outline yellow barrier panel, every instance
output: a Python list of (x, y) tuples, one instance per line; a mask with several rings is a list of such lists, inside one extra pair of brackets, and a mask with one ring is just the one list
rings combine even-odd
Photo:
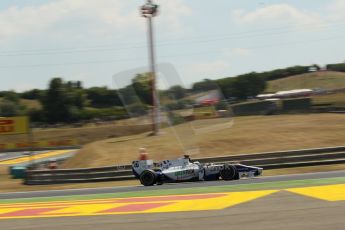
[(0, 117), (0, 135), (18, 134), (22, 134), (30, 132), (29, 131), (29, 121), (28, 117), (23, 117)]

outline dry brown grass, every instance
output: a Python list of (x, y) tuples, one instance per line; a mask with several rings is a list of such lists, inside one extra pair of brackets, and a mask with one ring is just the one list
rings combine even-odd
[[(195, 137), (196, 143), (193, 143), (193, 136), (191, 130), (187, 128), (186, 124), (164, 129), (162, 135), (158, 136), (148, 136), (147, 133), (143, 134), (116, 138), (112, 138), (95, 142), (87, 145), (74, 157), (66, 162), (63, 167), (67, 168), (86, 167), (93, 167), (120, 164), (129, 164), (132, 160), (138, 158), (138, 147), (146, 147), (151, 157), (156, 160), (179, 157), (184, 153), (181, 142), (189, 149), (197, 145), (200, 147), (200, 151), (192, 155), (192, 157), (202, 157), (226, 155), (232, 155), (244, 153), (252, 153), (270, 151), (275, 151), (343, 145), (345, 144), (345, 116), (340, 114), (312, 114), (308, 115), (290, 115), (238, 117), (234, 119), (234, 124), (231, 128), (227, 128), (213, 132), (203, 133)], [(175, 133), (181, 134), (180, 140), (176, 138)], [(213, 121), (211, 120), (204, 120), (204, 125)]]
[(41, 109), (42, 107), (41, 103), (37, 100), (22, 99), (21, 98), (20, 103), (23, 105), (28, 109)]
[(275, 92), (284, 90), (288, 90), (306, 88), (312, 89), (315, 88), (333, 89), (340, 88), (345, 88), (345, 73), (340, 72), (328, 71), (318, 72), (297, 75), (281, 79), (270, 81), (268, 82), (268, 86), (265, 92)]
[[(98, 140), (100, 140), (112, 137), (118, 137), (126, 135), (138, 134), (149, 130), (151, 126), (149, 125), (137, 125), (115, 124), (109, 124), (107, 125), (93, 126), (89, 127), (75, 128), (64, 128), (50, 129), (34, 130), (34, 136), (36, 141), (41, 140), (50, 140), (73, 139), (77, 139), (79, 144), (84, 144), (92, 142)], [(6, 136), (1, 136), (1, 143), (23, 141), (27, 141), (27, 135), (10, 135)]]

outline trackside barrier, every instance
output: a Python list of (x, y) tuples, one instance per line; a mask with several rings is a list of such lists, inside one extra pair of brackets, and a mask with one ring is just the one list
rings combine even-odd
[[(29, 162), (10, 166), (8, 172), (9, 170), (9, 173), (12, 177), (14, 179), (24, 179), (26, 176), (26, 172), (28, 169), (29, 168), (36, 168), (40, 166), (41, 165), (47, 164), (50, 160), (48, 157), (47, 159), (43, 159), (37, 160), (33, 163)], [(59, 164), (66, 160), (67, 159), (71, 157), (69, 156), (66, 156), (62, 157), (58, 157), (53, 159)], [(18, 174), (18, 171), (22, 171), (20, 170), (24, 171), (24, 173)]]
[[(259, 166), (265, 169), (279, 169), (286, 168), (325, 165), (345, 163), (345, 146), (339, 146), (335, 147), (323, 148), (306, 149), (289, 151), (271, 152), (252, 154), (247, 154), (230, 156), (212, 157), (208, 158), (192, 159), (192, 161), (198, 161), (202, 163), (214, 163), (237, 162), (249, 165)], [(25, 176), (24, 183), (30, 185), (48, 184), (67, 183), (95, 182), (98, 181), (119, 181), (135, 179), (131, 169), (131, 165), (121, 165), (117, 166), (94, 168), (69, 169), (49, 170), (27, 170)]]
[(252, 154), (245, 154), (228, 156), (208, 157), (204, 158), (194, 159), (192, 160), (198, 161), (202, 163), (215, 162), (219, 162), (240, 161), (252, 159), (258, 159), (269, 158), (280, 157), (297, 156), (304, 155), (308, 154), (308, 155), (324, 153), (331, 153), (336, 152), (345, 151), (345, 146), (335, 146), (337, 147), (316, 148), (308, 149), (292, 150), (286, 151), (268, 152)]
[(30, 185), (39, 184), (47, 184), (68, 183), (87, 182), (106, 181), (127, 180), (134, 179), (134, 177), (131, 170), (125, 169), (129, 167), (119, 166), (112, 166), (108, 167), (92, 168), (70, 169), (48, 170), (27, 170), (26, 177), (23, 182)]

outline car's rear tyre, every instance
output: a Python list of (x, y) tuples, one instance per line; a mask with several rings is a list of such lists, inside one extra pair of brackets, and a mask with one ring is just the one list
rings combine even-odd
[(235, 166), (234, 165), (224, 164), (223, 168), (220, 172), (220, 175), (223, 180), (234, 180), (238, 178), (238, 172)]
[(142, 172), (140, 176), (140, 181), (142, 185), (147, 186), (153, 186), (157, 181), (157, 177), (156, 173), (152, 170), (146, 170)]

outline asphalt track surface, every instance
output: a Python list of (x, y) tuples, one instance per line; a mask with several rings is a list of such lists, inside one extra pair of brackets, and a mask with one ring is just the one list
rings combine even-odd
[(192, 188), (215, 186), (228, 185), (250, 184), (257, 183), (274, 182), (295, 180), (314, 179), (341, 177), (345, 177), (345, 170), (343, 171), (338, 171), (315, 173), (296, 174), (290, 175), (273, 176), (261, 177), (250, 179), (243, 179), (235, 181), (224, 181), (220, 180), (218, 181), (196, 182), (165, 184), (164, 185), (147, 187), (143, 186), (133, 186), (98, 188), (79, 189), (57, 190), (44, 191), (24, 192), (4, 193), (0, 193), (0, 199), (13, 199), (22, 198), (45, 197), (67, 196), (76, 195), (105, 194), (106, 193), (129, 192), (134, 191), (143, 191), (167, 189)]
[[(339, 230), (345, 229), (345, 200), (333, 201), (329, 201), (298, 194), (285, 190), (280, 191), (264, 197), (247, 202), (242, 203), (220, 210), (155, 213), (90, 216), (68, 217), (58, 217), (15, 219), (6, 219), (0, 220), (0, 229), (9, 230), (34, 230), (41, 229), (58, 230), (62, 229), (67, 230), (112, 230), (116, 229), (143, 230), (147, 229), (152, 230), (198, 229), (203, 230), (215, 229), (272, 230), (304, 230), (308, 229), (317, 230), (322, 230), (326, 229)], [(342, 177), (345, 175), (345, 171), (336, 171), (338, 172), (316, 173), (284, 176), (264, 177), (261, 178), (226, 182), (222, 181), (194, 183), (168, 184), (163, 186), (145, 187), (141, 186), (74, 190), (16, 193), (10, 194), (1, 194), (0, 199), (11, 198), (54, 196), (106, 193), (160, 189), (201, 187), (222, 185), (227, 184), (243, 184), (280, 181)]]
[(340, 230), (344, 229), (345, 225), (344, 210), (345, 212), (345, 201), (332, 202), (299, 195), (285, 191), (280, 192), (249, 202), (239, 204), (222, 210), (204, 211), (182, 212), (118, 215), (87, 216), (83, 217), (64, 217), (25, 219), (0, 220), (0, 228), (5, 230), (33, 230), (42, 229), (57, 230), (61, 229), (68, 230), (111, 230), (118, 229), (141, 230), (150, 229), (148, 230), (193, 229), (207, 230), (212, 229), (238, 229), (245, 230), (254, 229), (259, 230), (263, 229), (268, 230), (304, 230), (308, 229), (317, 230), (326, 230), (324, 229)]

